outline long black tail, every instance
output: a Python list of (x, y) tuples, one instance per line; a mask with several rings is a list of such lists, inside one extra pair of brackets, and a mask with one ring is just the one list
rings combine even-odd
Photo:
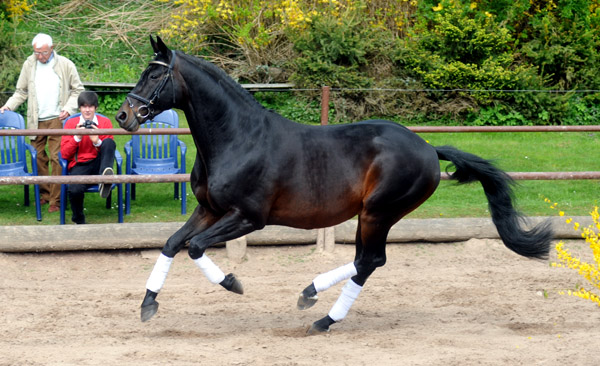
[(549, 222), (542, 223), (530, 230), (526, 230), (522, 227), (524, 223), (521, 215), (514, 209), (512, 201), (513, 197), (512, 188), (513, 180), (508, 174), (494, 166), (491, 162), (469, 153), (464, 152), (450, 146), (435, 147), (440, 160), (450, 161), (457, 170), (449, 176), (461, 184), (476, 181), (480, 181), (487, 197), (492, 219), (504, 244), (513, 251), (523, 256), (544, 259), (548, 258), (549, 248), (554, 235)]

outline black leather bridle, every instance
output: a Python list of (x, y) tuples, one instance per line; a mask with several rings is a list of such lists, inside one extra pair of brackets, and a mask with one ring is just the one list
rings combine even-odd
[[(176, 55), (175, 51), (171, 50), (172, 55), (170, 64), (160, 61), (154, 60), (149, 62), (149, 65), (154, 64), (166, 67), (168, 68), (159, 85), (157, 86), (149, 99), (143, 97), (133, 93), (128, 93), (126, 98), (131, 110), (133, 110), (133, 104), (129, 98), (130, 97), (143, 103), (145, 103), (137, 108), (136, 117), (143, 120), (147, 118), (152, 120), (156, 115), (152, 106), (159, 96), (169, 79), (172, 79), (173, 75), (172, 71), (174, 66)], [(175, 102), (175, 92), (173, 86), (173, 105)]]

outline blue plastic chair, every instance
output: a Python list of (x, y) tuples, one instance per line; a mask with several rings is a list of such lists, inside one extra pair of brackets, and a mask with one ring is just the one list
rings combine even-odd
[[(123, 192), (122, 183), (117, 183), (111, 185), (111, 192), (106, 199), (106, 209), (111, 209), (112, 193), (115, 187), (118, 189), (118, 196), (117, 200), (118, 212), (118, 222), (122, 224), (124, 220), (123, 207)], [(66, 220), (65, 220), (68, 196), (67, 189), (68, 184), (61, 184), (61, 191), (60, 214), (60, 224), (64, 225)], [(122, 174), (122, 157), (118, 150), (115, 150), (115, 159), (117, 167), (117, 173), (118, 175)], [(62, 156), (59, 152), (59, 160), (62, 170), (62, 175), (68, 175), (68, 161), (62, 158)], [(99, 193), (99, 185), (96, 184), (88, 187), (84, 193)], [(67, 121), (73, 118), (79, 118), (81, 114), (78, 113), (71, 116), (63, 122), (63, 128), (66, 121)], [(104, 117), (102, 114), (96, 113), (96, 115)]]
[[(125, 144), (124, 149), (126, 156), (126, 174), (131, 175), (149, 175), (156, 174), (160, 175), (169, 174), (184, 174), (186, 171), (185, 160), (185, 156), (187, 149), (185, 143), (178, 139), (176, 135), (133, 135), (131, 140)], [(141, 128), (149, 128), (153, 129), (166, 128), (178, 128), (178, 114), (173, 110), (166, 110), (158, 115), (152, 120), (141, 125)], [(185, 182), (181, 182), (181, 190), (179, 190), (179, 183), (174, 182), (174, 199), (181, 199), (181, 214), (186, 215), (186, 186)], [(135, 199), (135, 184), (127, 183), (125, 191), (126, 201), (125, 206), (126, 210), (126, 214), (130, 214), (130, 201)], [(180, 151), (179, 160), (177, 153), (178, 146)]]
[[(37, 151), (29, 144), (25, 142), (25, 136), (0, 136), (0, 176), (37, 176)], [(19, 114), (11, 111), (6, 111), (0, 114), (0, 129), (25, 129), (25, 125), (23, 117)], [(42, 221), (40, 202), (40, 196), (39, 185), (35, 184), (34, 189), (36, 212), (37, 221)], [(24, 185), (24, 206), (30, 206), (29, 185)], [(30, 157), (31, 173), (28, 169), (26, 155), (26, 151), (29, 151)]]

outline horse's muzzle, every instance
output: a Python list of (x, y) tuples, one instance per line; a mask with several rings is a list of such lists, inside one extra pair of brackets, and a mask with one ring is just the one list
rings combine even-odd
[(139, 124), (137, 120), (133, 114), (130, 116), (126, 111), (122, 110), (116, 114), (116, 120), (122, 128), (128, 131), (133, 132), (137, 131), (139, 128)]

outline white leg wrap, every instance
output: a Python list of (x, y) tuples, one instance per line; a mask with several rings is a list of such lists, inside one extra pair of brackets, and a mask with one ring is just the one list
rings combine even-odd
[(211, 283), (215, 284), (219, 284), (225, 279), (225, 275), (221, 269), (216, 265), (212, 261), (205, 253), (203, 256), (195, 260), (194, 261), (198, 267), (202, 270), (203, 273)]
[(353, 282), (355, 281), (349, 280), (343, 288), (340, 296), (334, 305), (331, 309), (328, 315), (336, 322), (340, 321), (345, 318), (348, 312), (355, 300), (356, 300), (362, 289), (362, 287)]
[(326, 290), (332, 286), (357, 274), (356, 268), (353, 262), (337, 268), (331, 271), (318, 275), (313, 281), (316, 291), (319, 292)]
[(161, 253), (152, 271), (150, 276), (147, 281), (146, 286), (147, 289), (156, 293), (158, 293), (163, 286), (165, 281), (171, 265), (173, 261), (173, 258), (168, 257)]

